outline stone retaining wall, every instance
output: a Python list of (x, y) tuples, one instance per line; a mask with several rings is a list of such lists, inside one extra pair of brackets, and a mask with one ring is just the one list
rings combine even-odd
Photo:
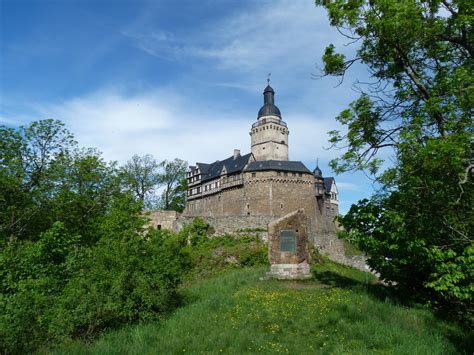
[[(351, 266), (366, 272), (366, 260), (364, 256), (345, 256), (344, 242), (336, 237), (334, 226), (327, 222), (321, 221), (322, 223), (318, 225), (317, 230), (311, 232), (310, 239), (314, 246), (324, 255), (336, 262), (346, 265)], [(262, 239), (266, 241), (267, 233), (267, 227), (270, 222), (276, 219), (274, 216), (225, 216), (223, 217), (200, 217), (211, 226), (211, 235), (216, 236), (227, 234), (244, 234), (246, 231), (251, 232), (258, 232)], [(195, 217), (184, 216), (180, 215), (173, 224), (173, 230), (177, 231), (181, 229), (183, 225), (192, 223)]]
[(146, 217), (150, 218), (150, 223), (154, 228), (160, 229), (175, 230), (174, 225), (179, 216), (179, 215), (176, 211), (158, 210), (156, 211), (151, 211), (146, 213)]
[[(262, 231), (266, 236), (267, 227), (268, 223), (275, 219), (275, 217), (269, 216), (225, 216), (221, 217), (198, 217), (206, 221), (211, 226), (210, 235), (218, 235), (229, 234), (248, 231), (254, 232), (255, 231)], [(180, 230), (184, 224), (191, 224), (196, 217), (184, 216), (180, 216), (173, 225), (173, 230)]]

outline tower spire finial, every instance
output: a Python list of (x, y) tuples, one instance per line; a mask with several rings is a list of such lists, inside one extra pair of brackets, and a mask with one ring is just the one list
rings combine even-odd
[(271, 73), (268, 73), (267, 78), (267, 84), (269, 85)]

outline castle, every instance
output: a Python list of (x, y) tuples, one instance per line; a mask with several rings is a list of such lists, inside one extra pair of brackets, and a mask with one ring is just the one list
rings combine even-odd
[(210, 163), (197, 163), (189, 168), (187, 175), (188, 186), (186, 207), (182, 215), (177, 219), (177, 224), (187, 223), (196, 217), (202, 217), (210, 224), (214, 232), (218, 234), (247, 230), (266, 230), (268, 223), (291, 212), (303, 208), (310, 222), (309, 228), (311, 241), (322, 251), (335, 259), (344, 254), (342, 242), (335, 237), (337, 228), (335, 218), (338, 214), (338, 191), (334, 177), (324, 177), (318, 165), (312, 172), (300, 161), (289, 160), (289, 130), (287, 125), (282, 119), (279, 108), (275, 104), (275, 92), (268, 84), (264, 91), (264, 103), (258, 113), (257, 121), (252, 124), (250, 129), (251, 145), (251, 152), (242, 156), (237, 148), (231, 156), (223, 160)]

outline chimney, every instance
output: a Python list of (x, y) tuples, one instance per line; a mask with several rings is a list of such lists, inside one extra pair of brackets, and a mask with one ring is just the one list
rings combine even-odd
[(240, 156), (240, 150), (238, 149), (234, 149), (233, 159), (235, 160), (236, 159)]

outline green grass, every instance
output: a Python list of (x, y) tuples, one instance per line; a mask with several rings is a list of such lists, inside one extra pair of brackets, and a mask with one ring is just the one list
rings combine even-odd
[(323, 265), (313, 268), (315, 279), (303, 282), (268, 280), (260, 280), (267, 268), (250, 268), (230, 271), (210, 279), (195, 281), (181, 291), (186, 303), (163, 322), (145, 325), (131, 326), (106, 334), (91, 344), (77, 341), (63, 346), (56, 354), (136, 354), (229, 353), (266, 353), (371, 354), (451, 354), (469, 352), (468, 336), (458, 325), (437, 319), (429, 310), (403, 306), (391, 301), (374, 281), (373, 277), (348, 267), (327, 262)]

